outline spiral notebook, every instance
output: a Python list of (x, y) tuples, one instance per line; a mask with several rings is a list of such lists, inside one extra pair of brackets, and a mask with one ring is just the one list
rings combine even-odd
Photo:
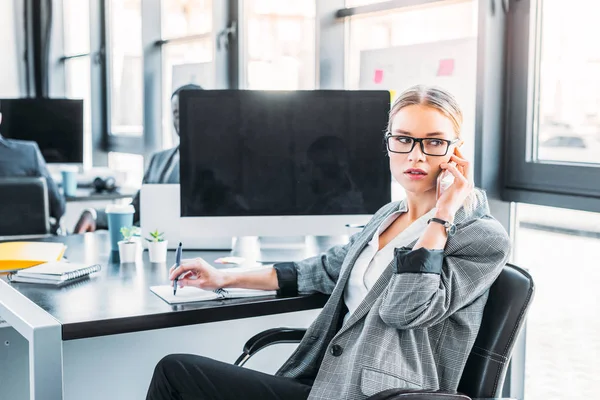
[(7, 279), (12, 282), (35, 283), (55, 285), (61, 285), (75, 281), (87, 277), (91, 274), (101, 270), (101, 266), (97, 264), (92, 265), (88, 264), (74, 263), (61, 261), (46, 263), (10, 274)]
[(160, 286), (151, 286), (150, 290), (169, 304), (176, 304), (200, 301), (215, 300), (221, 299), (254, 297), (269, 296), (275, 295), (277, 291), (270, 291), (250, 289), (238, 288), (219, 289), (214, 291), (206, 290), (188, 286), (177, 289), (177, 294), (173, 296), (173, 287), (170, 285), (164, 285)]

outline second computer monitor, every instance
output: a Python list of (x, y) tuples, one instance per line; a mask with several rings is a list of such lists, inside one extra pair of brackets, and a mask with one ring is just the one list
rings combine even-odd
[(369, 216), (391, 199), (389, 160), (386, 156), (383, 141), (390, 105), (390, 94), (386, 91), (303, 91), (289, 92), (227, 90), (223, 91), (183, 91), (180, 96), (181, 217), (239, 217), (267, 217), (263, 222), (274, 222), (276, 217), (338, 216), (336, 224), (344, 229), (341, 221), (351, 222), (358, 221), (349, 216)]
[(83, 100), (38, 98), (23, 98), (21, 99), (0, 99), (0, 111), (3, 115), (0, 131), (7, 138), (33, 141), (37, 143), (46, 162), (51, 163), (83, 163)]

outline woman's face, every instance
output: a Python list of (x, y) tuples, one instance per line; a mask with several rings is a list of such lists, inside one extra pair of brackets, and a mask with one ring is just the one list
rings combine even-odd
[[(413, 150), (409, 153), (396, 153), (388, 151), (391, 172), (396, 181), (401, 184), (406, 191), (417, 194), (433, 190), (435, 193), (436, 179), (441, 171), (440, 164), (448, 162), (456, 145), (451, 144), (445, 156), (433, 156), (424, 154), (419, 143), (415, 143)], [(392, 121), (391, 134), (410, 136), (416, 138), (432, 138), (450, 140), (456, 139), (452, 121), (434, 108), (422, 105), (409, 105), (397, 112)]]

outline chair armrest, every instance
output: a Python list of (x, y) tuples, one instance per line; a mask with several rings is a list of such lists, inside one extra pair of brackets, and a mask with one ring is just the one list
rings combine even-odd
[(262, 349), (271, 345), (283, 343), (299, 343), (306, 332), (306, 329), (287, 328), (275, 328), (273, 329), (266, 330), (255, 335), (246, 342), (243, 349), (243, 353), (234, 363), (234, 365), (242, 366), (251, 356)]
[(378, 393), (368, 398), (367, 400), (472, 400), (470, 397), (460, 393), (447, 391), (433, 390), (398, 389), (389, 389)]

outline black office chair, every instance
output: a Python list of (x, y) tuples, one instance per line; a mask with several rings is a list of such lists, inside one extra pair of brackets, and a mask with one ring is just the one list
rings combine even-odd
[(49, 210), (49, 204), (47, 186), (45, 178), (39, 177), (2, 177), (0, 180), (0, 236), (33, 235), (42, 235), (50, 233)]
[[(479, 332), (464, 369), (458, 389), (458, 393), (450, 393), (441, 391), (390, 389), (371, 396), (369, 400), (438, 400), (500, 399), (502, 387), (514, 345), (522, 328), (534, 294), (534, 283), (529, 273), (515, 265), (507, 264), (491, 288)], [(306, 329), (276, 328), (264, 331), (254, 336), (245, 344), (243, 353), (234, 364), (242, 366), (254, 353), (268, 346), (280, 343), (300, 343)]]

